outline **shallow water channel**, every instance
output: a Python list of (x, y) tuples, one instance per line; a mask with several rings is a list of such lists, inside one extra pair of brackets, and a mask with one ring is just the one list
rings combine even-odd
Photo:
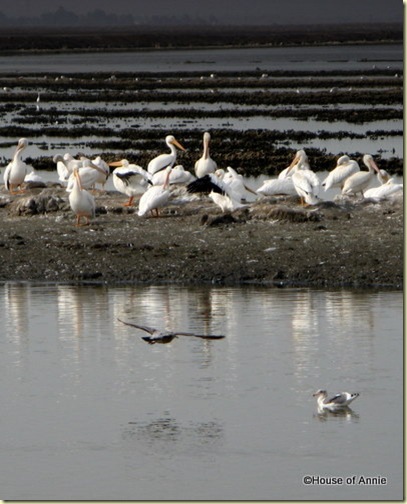
[[(402, 292), (388, 291), (311, 290), (303, 289), (142, 286), (109, 287), (6, 283), (0, 286), (0, 349), (2, 413), (0, 419), (0, 487), (3, 500), (159, 500), (402, 499), (403, 485), (403, 363)], [(148, 345), (140, 338), (144, 333), (120, 323), (117, 317), (136, 323), (184, 331), (225, 334), (225, 339), (212, 341), (183, 337), (167, 345)], [(351, 410), (340, 414), (319, 414), (312, 393), (322, 387), (333, 393), (345, 390), (360, 393)], [(343, 483), (331, 484), (320, 478), (343, 477)], [(362, 476), (381, 483), (368, 485)], [(306, 484), (305, 476), (315, 477), (312, 484)]]

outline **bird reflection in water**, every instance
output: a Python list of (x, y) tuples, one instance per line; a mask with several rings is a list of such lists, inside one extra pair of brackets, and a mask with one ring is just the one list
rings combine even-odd
[(157, 418), (150, 421), (130, 421), (122, 433), (123, 439), (128, 440), (140, 441), (149, 445), (153, 444), (157, 445), (171, 443), (176, 444), (180, 444), (184, 449), (186, 445), (193, 447), (197, 445), (203, 446), (214, 442), (218, 443), (223, 436), (223, 428), (217, 421), (197, 422), (191, 422), (185, 425), (177, 421), (169, 412), (165, 412), (163, 416)]
[(318, 407), (317, 413), (314, 413), (313, 417), (320, 421), (326, 421), (334, 418), (338, 420), (351, 421), (359, 421), (359, 414), (355, 413), (350, 407), (346, 407), (342, 409), (334, 411), (329, 410), (325, 408)]

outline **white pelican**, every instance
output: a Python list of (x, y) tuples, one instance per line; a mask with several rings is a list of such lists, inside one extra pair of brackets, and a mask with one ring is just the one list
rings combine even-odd
[(278, 179), (284, 179), (292, 176), (292, 170), (295, 166), (299, 169), (306, 169), (310, 170), (311, 169), (308, 158), (304, 150), (300, 150), (296, 152), (293, 160), (290, 165), (279, 173)]
[(342, 195), (356, 194), (361, 191), (363, 197), (364, 192), (367, 188), (371, 182), (375, 174), (375, 170), (379, 174), (379, 169), (370, 154), (365, 154), (363, 157), (363, 162), (367, 167), (369, 171), (360, 171), (352, 175), (345, 180), (342, 190)]
[(103, 190), (108, 178), (110, 174), (110, 170), (109, 165), (100, 157), (102, 156), (96, 156), (92, 161), (93, 164), (99, 167), (102, 171), (98, 172), (98, 176), (95, 182), (97, 184), (101, 184)]
[[(396, 183), (394, 179), (389, 177), (388, 180), (378, 187), (374, 187), (369, 189), (364, 192), (364, 198), (372, 198), (378, 200), (385, 199), (394, 194), (403, 192), (403, 184)], [(384, 171), (383, 169), (379, 171)]]
[(147, 189), (148, 185), (151, 180), (151, 175), (141, 167), (135, 164), (130, 164), (127, 159), (121, 159), (123, 160), (110, 163), (110, 166), (116, 167), (113, 173), (113, 183), (116, 190), (128, 196), (129, 200), (123, 206), (132, 206), (135, 196), (139, 194), (143, 194)]
[(302, 204), (315, 205), (319, 202), (318, 194), (320, 187), (320, 182), (318, 176), (313, 171), (303, 167), (308, 165), (308, 159), (304, 150), (298, 151), (294, 160), (288, 173), (293, 172), (292, 176), (292, 180), (297, 193), (300, 196)]
[(31, 172), (26, 175), (24, 179), (24, 183), (29, 185), (31, 188), (36, 187), (44, 187), (47, 185), (46, 184), (42, 177), (36, 172), (34, 168), (32, 168)]
[(230, 188), (233, 193), (234, 198), (242, 203), (246, 202), (248, 192), (257, 196), (257, 193), (247, 186), (242, 175), (238, 174), (233, 168), (229, 166), (227, 170), (222, 179)]
[[(188, 171), (186, 171), (182, 165), (177, 165), (172, 168), (170, 173), (169, 182), (170, 185), (177, 184), (185, 184), (193, 181), (196, 178)], [(166, 176), (165, 170), (160, 171), (155, 173), (152, 177), (152, 185), (160, 185), (164, 184)]]
[(83, 161), (75, 159), (70, 153), (66, 153), (62, 156), (61, 154), (57, 154), (53, 157), (53, 161), (57, 164), (57, 172), (59, 177), (59, 181), (64, 185), (66, 185), (75, 168), (80, 169), (83, 165)]
[(298, 169), (310, 170), (309, 160), (304, 151), (298, 151), (290, 165), (279, 173), (277, 179), (271, 179), (265, 180), (261, 186), (256, 191), (256, 193), (264, 196), (281, 195), (297, 196), (298, 194), (294, 186), (292, 178), (293, 169), (297, 166)]
[(142, 195), (140, 199), (139, 204), (138, 216), (143, 217), (149, 212), (155, 210), (156, 216), (159, 216), (158, 208), (162, 207), (167, 203), (170, 196), (170, 192), (168, 188), (169, 184), (169, 178), (172, 167), (168, 166), (165, 170), (166, 174), (166, 178), (163, 185), (156, 185), (152, 186)]
[(54, 163), (56, 163), (56, 165), (59, 181), (64, 185), (66, 185), (71, 174), (71, 173), (68, 167), (68, 163), (66, 159), (60, 154), (56, 154), (53, 158)]
[(323, 180), (322, 185), (326, 191), (331, 188), (338, 187), (342, 188), (346, 179), (355, 173), (359, 172), (360, 168), (358, 164), (355, 160), (351, 160), (348, 155), (343, 155), (337, 160), (337, 164), (335, 168), (329, 172), (328, 176)]
[(271, 179), (265, 180), (261, 186), (256, 190), (256, 193), (264, 196), (281, 195), (286, 195), (297, 196), (297, 192), (294, 186), (294, 184), (291, 176), (288, 176), (284, 178)]
[(240, 200), (240, 195), (234, 193), (233, 188), (219, 178), (216, 174), (210, 173), (201, 178), (199, 178), (187, 185), (187, 191), (190, 193), (207, 193), (214, 203), (220, 207), (223, 212), (233, 211), (244, 206)]
[[(82, 166), (81, 168), (74, 167), (74, 171), (78, 169), (78, 174), (81, 180), (81, 186), (86, 189), (93, 188), (102, 175), (106, 181), (107, 177), (106, 172), (90, 160), (82, 156), (81, 158)], [(75, 178), (72, 173), (69, 178), (66, 191), (69, 192), (71, 191), (74, 183)]]
[(168, 135), (165, 139), (166, 144), (167, 144), (171, 151), (169, 154), (163, 154), (159, 155), (151, 160), (148, 165), (147, 171), (152, 175), (161, 170), (169, 166), (172, 167), (175, 163), (177, 156), (177, 148), (184, 151), (186, 150), (172, 135)]
[(351, 393), (345, 392), (339, 393), (328, 399), (328, 395), (326, 390), (319, 390), (312, 395), (317, 398), (318, 407), (321, 409), (328, 409), (332, 411), (343, 409), (348, 407), (351, 402), (357, 398), (361, 394), (357, 393)]
[(203, 154), (201, 158), (196, 161), (194, 169), (195, 169), (196, 178), (200, 178), (209, 173), (214, 173), (217, 169), (217, 163), (210, 157), (209, 148), (211, 137), (209, 132), (205, 132), (203, 136)]
[(30, 167), (21, 159), (22, 152), (28, 145), (28, 140), (25, 138), (21, 138), (18, 142), (18, 144), (12, 160), (7, 166), (3, 176), (6, 189), (12, 194), (16, 194), (19, 192), (24, 192), (20, 189), (17, 193), (16, 189), (21, 186)]
[(76, 225), (81, 227), (81, 218), (84, 217), (85, 219), (85, 225), (88, 225), (90, 223), (90, 219), (94, 217), (95, 213), (95, 203), (94, 198), (89, 192), (82, 188), (81, 181), (79, 174), (79, 171), (76, 167), (72, 175), (74, 180), (72, 189), (69, 195), (69, 202), (72, 209), (76, 216)]
[(143, 326), (127, 322), (124, 321), (118, 318), (118, 321), (122, 322), (123, 324), (137, 328), (150, 334), (152, 336), (142, 337), (143, 340), (150, 344), (154, 344), (159, 343), (164, 344), (169, 343), (175, 338), (179, 336), (187, 336), (200, 338), (207, 339), (222, 339), (226, 336), (222, 335), (217, 335), (205, 334), (207, 335), (193, 333), (174, 331), (164, 331), (154, 328), (146, 326)]

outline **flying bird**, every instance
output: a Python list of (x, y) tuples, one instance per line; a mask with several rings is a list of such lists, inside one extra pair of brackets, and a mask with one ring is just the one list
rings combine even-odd
[(163, 344), (169, 343), (175, 338), (179, 336), (188, 336), (201, 338), (206, 339), (222, 339), (226, 336), (222, 335), (202, 335), (193, 333), (183, 332), (162, 331), (158, 329), (146, 326), (143, 326), (123, 321), (120, 318), (116, 319), (126, 325), (137, 328), (150, 334), (150, 336), (142, 337), (143, 340), (150, 344), (160, 343)]
[(357, 398), (361, 394), (357, 393), (351, 393), (345, 392), (339, 393), (328, 399), (328, 395), (326, 390), (322, 390), (320, 389), (312, 395), (317, 398), (318, 407), (321, 409), (328, 409), (332, 411), (343, 409), (348, 407), (351, 402)]

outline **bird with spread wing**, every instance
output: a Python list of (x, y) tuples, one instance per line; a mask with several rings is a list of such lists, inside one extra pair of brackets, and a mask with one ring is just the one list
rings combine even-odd
[(139, 325), (132, 323), (124, 321), (118, 318), (117, 320), (121, 322), (126, 325), (137, 328), (146, 332), (150, 334), (150, 336), (141, 337), (143, 340), (150, 344), (160, 343), (163, 344), (169, 343), (175, 338), (179, 336), (188, 336), (201, 338), (206, 339), (221, 339), (225, 337), (224, 335), (205, 335), (186, 332), (160, 330), (155, 328)]

